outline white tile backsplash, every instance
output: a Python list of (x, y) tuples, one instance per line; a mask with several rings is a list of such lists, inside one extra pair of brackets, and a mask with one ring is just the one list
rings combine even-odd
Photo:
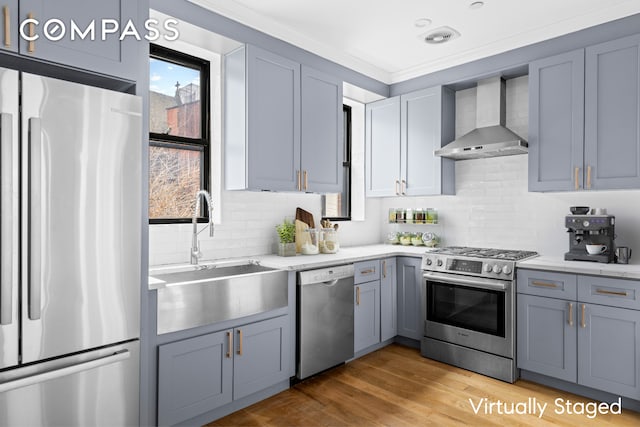
[[(617, 245), (640, 249), (640, 190), (628, 191), (591, 191), (552, 193), (529, 193), (527, 185), (528, 173), (527, 155), (458, 161), (456, 165), (456, 196), (402, 197), (366, 200), (365, 209), (366, 221), (340, 222), (340, 239), (343, 246), (374, 244), (383, 241), (389, 230), (432, 231), (442, 235), (444, 245), (463, 245), (534, 250), (548, 256), (561, 256), (568, 250), (568, 236), (564, 227), (564, 216), (568, 214), (570, 206), (579, 205), (607, 208), (610, 214), (616, 215)], [(277, 237), (274, 227), (286, 216), (294, 217), (296, 207), (301, 207), (313, 213), (316, 221), (320, 221), (321, 205), (320, 195), (310, 194), (258, 192), (226, 192), (222, 193), (222, 224), (217, 226), (215, 236), (211, 239), (206, 231), (199, 234), (204, 260), (249, 256), (273, 253)], [(192, 224), (176, 225), (151, 225), (149, 230), (150, 250), (150, 265), (189, 262)], [(507, 126), (526, 139), (528, 134), (528, 77), (507, 80)], [(440, 225), (432, 226), (409, 225), (403, 226), (386, 224), (389, 207), (433, 207), (439, 210)], [(475, 127), (475, 88), (457, 92), (456, 135), (462, 135)], [(635, 264), (640, 263), (639, 255), (630, 260)]]

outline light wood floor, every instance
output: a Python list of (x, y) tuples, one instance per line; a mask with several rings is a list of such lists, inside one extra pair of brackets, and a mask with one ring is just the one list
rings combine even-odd
[[(522, 380), (513, 385), (421, 357), (418, 350), (392, 345), (323, 374), (305, 381), (286, 391), (212, 423), (207, 426), (406, 426), (444, 426), (455, 425), (492, 426), (640, 426), (640, 413), (623, 409), (620, 415), (598, 415), (593, 420), (584, 415), (556, 414), (555, 399), (561, 398), (567, 401), (589, 403), (588, 399)], [(536, 415), (499, 415), (495, 406), (492, 415), (482, 409), (476, 415), (469, 400), (476, 406), (485, 397), (491, 402), (508, 402), (509, 409), (513, 403), (522, 405), (532, 399), (547, 406), (542, 419)]]

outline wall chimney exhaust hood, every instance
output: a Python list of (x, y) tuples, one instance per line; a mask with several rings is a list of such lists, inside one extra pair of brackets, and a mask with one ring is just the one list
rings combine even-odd
[(477, 98), (476, 129), (475, 129), (434, 152), (436, 156), (446, 157), (459, 160), (524, 154), (528, 153), (528, 143), (521, 137), (505, 127), (505, 82), (502, 77), (498, 76), (477, 82)]

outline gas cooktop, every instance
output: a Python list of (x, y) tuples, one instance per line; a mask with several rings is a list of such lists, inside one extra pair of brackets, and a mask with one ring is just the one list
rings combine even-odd
[(458, 256), (462, 256), (480, 258), (496, 259), (503, 260), (517, 261), (536, 256), (539, 254), (533, 251), (512, 250), (508, 249), (482, 248), (468, 247), (451, 246), (449, 247), (436, 248), (428, 253), (430, 254), (451, 255)]

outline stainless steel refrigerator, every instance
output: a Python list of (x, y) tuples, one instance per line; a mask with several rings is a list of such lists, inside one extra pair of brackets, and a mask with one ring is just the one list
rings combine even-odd
[(72, 425), (136, 425), (139, 421), (139, 327), (141, 235), (141, 99), (135, 96), (0, 68), (0, 177), (1, 191), (0, 242), (0, 426)]

